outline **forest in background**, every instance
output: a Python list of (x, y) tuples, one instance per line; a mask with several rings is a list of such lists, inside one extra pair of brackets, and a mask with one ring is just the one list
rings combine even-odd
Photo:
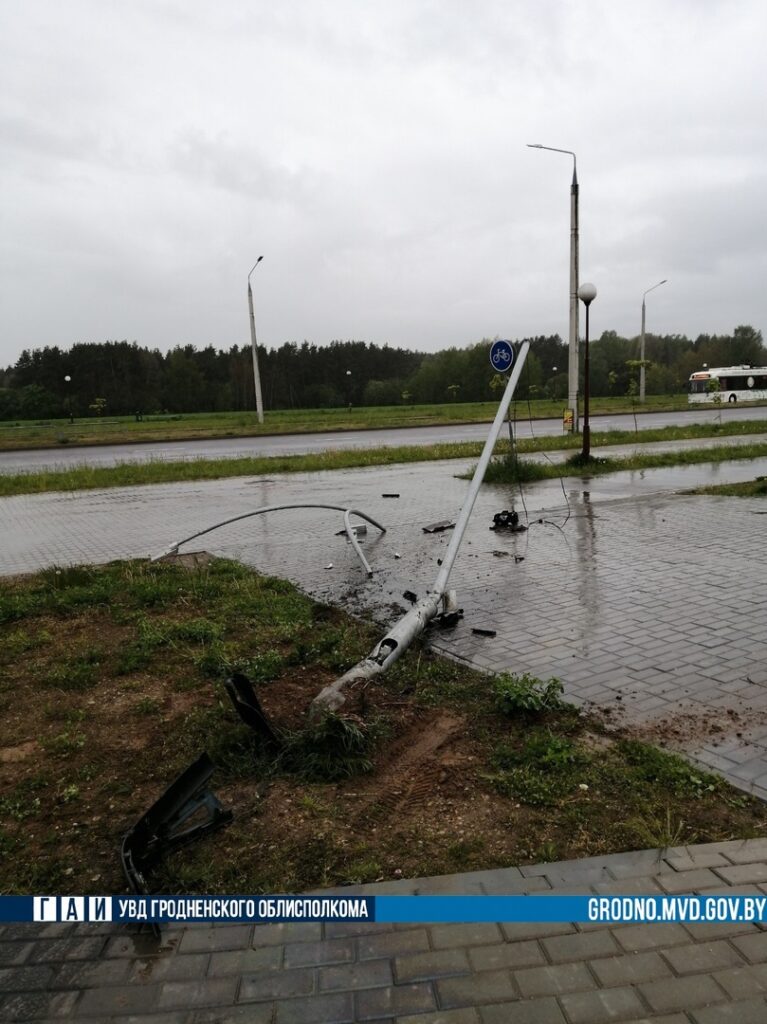
[[(211, 412), (248, 410), (255, 408), (251, 347), (233, 346), (228, 349), (177, 347), (165, 353), (124, 340), (76, 344), (67, 350), (55, 346), (23, 351), (15, 365), (0, 371), (0, 420), (49, 418), (73, 416)], [(291, 342), (270, 350), (259, 346), (259, 364), (265, 409), (321, 408), (478, 401), (491, 400), (500, 385), (488, 359), (491, 338), (471, 345), (429, 353), (357, 341), (334, 341), (325, 346)], [(645, 335), (646, 385), (647, 394), (683, 394), (691, 373), (706, 366), (767, 365), (767, 354), (760, 330), (741, 324), (729, 335), (699, 335), (694, 341), (682, 335)], [(636, 394), (639, 371), (639, 339), (622, 337), (608, 330), (590, 344), (590, 386), (594, 396)], [(530, 338), (532, 346), (518, 391), (519, 397), (565, 399), (567, 394), (567, 345), (555, 335)]]

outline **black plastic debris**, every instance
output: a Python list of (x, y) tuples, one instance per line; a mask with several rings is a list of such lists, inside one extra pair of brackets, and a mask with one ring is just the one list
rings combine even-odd
[(381, 498), (399, 498), (401, 494), (397, 493), (383, 493)]
[(207, 753), (203, 754), (184, 771), (125, 835), (121, 849), (122, 869), (131, 888), (137, 894), (149, 894), (148, 875), (167, 853), (229, 823), (232, 818), (232, 811), (224, 810), (218, 798), (206, 787), (215, 768)]
[(409, 590), (405, 590), (402, 595), (406, 600), (414, 604), (417, 600), (417, 594)]
[(280, 746), (280, 740), (271, 725), (255, 693), (251, 680), (245, 675), (241, 673), (234, 673), (226, 679), (224, 685), (235, 709), (242, 720), (268, 744), (272, 746)]
[(455, 521), (448, 520), (444, 520), (422, 527), (424, 533), (434, 533), (443, 532), (456, 526)]
[(519, 522), (519, 514), (514, 510), (504, 510), (493, 515), (493, 523), (490, 527), (491, 530), (508, 530), (513, 533), (520, 532), (525, 532), (527, 528)]
[(496, 630), (488, 629), (477, 627), (472, 627), (472, 633), (479, 636), (494, 637), (498, 634)]
[(453, 610), (443, 612), (436, 616), (432, 621), (440, 628), (450, 628), (455, 626), (464, 616), (464, 611), (461, 607)]

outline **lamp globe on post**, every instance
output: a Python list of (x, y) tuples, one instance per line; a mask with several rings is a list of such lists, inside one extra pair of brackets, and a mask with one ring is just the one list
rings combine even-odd
[(73, 416), (71, 398), (71, 389), (69, 385), (71, 384), (71, 375), (65, 375), (64, 380), (66, 384), (67, 406), (70, 424), (74, 423)]
[(586, 310), (584, 350), (584, 405), (583, 428), (583, 443), (581, 457), (582, 462), (588, 462), (591, 458), (590, 447), (589, 402), (590, 398), (589, 381), (589, 315), (590, 305), (596, 297), (598, 289), (591, 283), (583, 283), (578, 290), (578, 297), (584, 303)]

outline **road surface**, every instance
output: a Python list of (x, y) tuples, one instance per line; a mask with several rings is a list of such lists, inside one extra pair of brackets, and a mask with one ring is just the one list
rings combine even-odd
[[(422, 445), (467, 441), (484, 441), (490, 428), (488, 423), (396, 428), (380, 430), (318, 433), (152, 443), (79, 447), (0, 452), (0, 473), (36, 472), (48, 469), (81, 466), (111, 466), (122, 463), (290, 455), (344, 449)], [(741, 405), (716, 411), (710, 409), (638, 414), (636, 418), (640, 429), (651, 429), (674, 425), (722, 421), (765, 419), (766, 413), (763, 407), (746, 407)], [(514, 429), (518, 437), (525, 437), (562, 434), (561, 419), (528, 420), (519, 416)], [(592, 417), (592, 430), (634, 430), (634, 417), (630, 413)]]

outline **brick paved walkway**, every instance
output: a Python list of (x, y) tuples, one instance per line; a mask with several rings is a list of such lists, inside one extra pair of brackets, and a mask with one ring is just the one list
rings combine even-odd
[[(158, 1024), (370, 1020), (430, 1024), (661, 1022), (672, 1024), (767, 1021), (767, 934), (757, 926), (663, 925), (604, 927), (423, 924), (413, 927), (317, 925), (197, 928), (167, 932), (159, 949), (149, 937), (98, 926), (3, 926), (0, 937), (0, 1019), (83, 1019)], [(467, 617), (453, 632), (436, 635), (435, 646), (483, 667), (561, 676), (570, 699), (603, 707), (698, 758), (759, 795), (767, 793), (767, 554), (761, 505), (750, 501), (671, 496), (669, 486), (690, 486), (701, 472), (674, 470), (566, 484), (568, 508), (556, 482), (526, 489), (529, 533), (515, 537), (489, 532), (493, 512), (521, 501), (511, 490), (483, 488), (453, 579)], [(206, 538), (204, 547), (293, 580), (314, 595), (390, 622), (406, 588), (421, 594), (434, 580), (449, 534), (423, 535), (421, 525), (458, 514), (467, 483), (454, 479), (455, 463), (401, 468), (15, 498), (0, 501), (0, 574), (35, 570), (44, 565), (145, 555), (188, 533), (259, 505), (301, 500), (354, 504), (384, 522), (389, 532), (381, 539), (371, 530), (363, 544), (376, 576), (368, 582), (331, 513), (286, 512), (229, 527)], [(378, 891), (537, 892), (614, 892), (767, 891), (767, 841), (756, 840), (667, 851), (661, 860), (658, 851), (390, 884)], [(496, 638), (477, 638), (470, 631), (476, 625), (497, 629)], [(734, 465), (725, 472), (750, 478), (755, 467)]]
[[(524, 489), (531, 529), (521, 537), (490, 532), (493, 513), (514, 503), (522, 513), (519, 493), (507, 487), (483, 487), (451, 580), (466, 616), (456, 630), (434, 636), (434, 647), (490, 671), (509, 670), (562, 678), (569, 700), (596, 706), (618, 720), (645, 728), (649, 737), (683, 751), (746, 790), (767, 798), (767, 551), (763, 502), (675, 495), (668, 488), (692, 486), (712, 470), (692, 467), (627, 474), (589, 481), (567, 480), (566, 498), (557, 480)], [(311, 595), (390, 624), (406, 590), (421, 595), (434, 582), (450, 533), (425, 535), (420, 526), (458, 514), (467, 486), (454, 462), (275, 478), (257, 478), (10, 498), (0, 501), (0, 574), (28, 571), (53, 563), (98, 562), (159, 552), (171, 541), (252, 508), (292, 501), (347, 503), (370, 513), (389, 529), (382, 538), (372, 528), (362, 543), (375, 574), (369, 581), (345, 539), (334, 535), (342, 526), (340, 513), (294, 511), (277, 513), (224, 528), (189, 546), (235, 557), (263, 571), (293, 580)], [(752, 478), (759, 470), (752, 462), (715, 466), (715, 479)], [(495, 638), (473, 636), (474, 626), (496, 629)]]
[[(675, 1024), (763, 1024), (767, 1017), (767, 931), (754, 924), (688, 924), (598, 925), (489, 923), (483, 924), (335, 924), (192, 926), (165, 930), (159, 942), (149, 933), (106, 925), (0, 926), (0, 1020), (105, 1020), (118, 1024), (310, 1024), (373, 1021), (383, 1024), (597, 1024), (604, 1022)], [(593, 893), (598, 894), (767, 893), (767, 840), (751, 840), (637, 853), (344, 889), (342, 893)]]

